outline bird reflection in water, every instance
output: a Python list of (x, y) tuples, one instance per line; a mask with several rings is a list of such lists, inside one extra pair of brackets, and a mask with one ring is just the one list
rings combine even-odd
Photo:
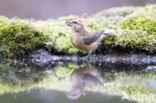
[(71, 88), (68, 94), (67, 93), (68, 98), (73, 99), (77, 99), (82, 95), (84, 91), (86, 86), (103, 86), (105, 80), (104, 80), (100, 74), (100, 73), (96, 68), (92, 67), (83, 67), (85, 68), (80, 68), (75, 70), (71, 75), (70, 80), (71, 84)]

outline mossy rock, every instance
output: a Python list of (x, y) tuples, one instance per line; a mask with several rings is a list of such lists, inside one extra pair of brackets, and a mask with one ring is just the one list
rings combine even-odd
[(87, 30), (93, 32), (101, 30), (105, 30), (106, 32), (110, 32), (114, 34), (114, 36), (113, 37), (109, 37), (106, 39), (102, 41), (102, 45), (108, 45), (112, 44), (112, 41), (117, 45), (121, 46), (123, 48), (131, 48), (134, 50), (144, 50), (148, 51), (152, 49), (156, 49), (156, 20), (155, 22), (156, 14), (156, 5), (148, 5), (144, 7), (121, 7), (108, 9), (98, 13), (92, 16), (86, 17), (71, 16), (65, 17), (61, 17), (55, 20), (51, 19), (44, 21), (24, 20), (17, 18), (9, 19), (5, 17), (0, 17), (0, 37), (3, 39), (0, 39), (0, 55), (3, 57), (22, 57), (24, 56), (32, 50), (36, 49), (40, 47), (44, 47), (45, 45), (50, 44), (54, 45), (55, 49), (59, 51), (62, 51), (68, 54), (72, 54), (76, 53), (77, 49), (73, 47), (70, 41), (70, 36), (71, 28), (66, 25), (65, 24), (66, 21), (71, 20), (81, 20)]
[(2, 57), (13, 57), (17, 56), (21, 57), (25, 55), (28, 51), (32, 50), (45, 44), (46, 37), (42, 32), (36, 31), (32, 25), (31, 26), (31, 21), (27, 21), (18, 19), (19, 18), (14, 18), (9, 20), (8, 18), (4, 17), (0, 17), (0, 38), (1, 36), (0, 43), (0, 53)]
[(118, 36), (117, 34), (116, 39), (116, 43), (124, 48), (130, 48), (134, 50), (139, 50), (137, 49), (141, 50), (145, 50), (148, 51), (149, 49), (154, 48), (156, 47), (156, 36), (154, 35), (149, 35), (147, 32), (143, 31), (141, 31), (137, 30), (139, 31), (134, 30), (136, 31), (132, 30), (122, 30), (120, 31), (121, 30), (117, 31)]
[(137, 30), (145, 31), (150, 35), (156, 35), (156, 5), (151, 5), (147, 6), (145, 8), (141, 9), (138, 10), (133, 13), (125, 18), (119, 23), (122, 29)]
[(119, 26), (121, 27), (119, 30), (119, 35), (117, 35), (117, 44), (118, 44), (124, 47), (130, 47), (134, 49), (143, 49), (148, 51), (152, 48), (156, 48), (156, 19), (155, 21), (156, 15), (156, 5), (149, 5), (141, 9), (137, 10), (136, 11), (119, 22)]

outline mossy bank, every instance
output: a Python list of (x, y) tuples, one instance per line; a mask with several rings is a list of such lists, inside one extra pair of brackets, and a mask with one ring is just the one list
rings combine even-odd
[(81, 20), (84, 24), (85, 25), (87, 30), (92, 31), (104, 30), (107, 32), (111, 32), (115, 35), (113, 37), (109, 37), (103, 41), (102, 40), (102, 45), (108, 45), (115, 44), (115, 46), (118, 46), (122, 48), (129, 48), (133, 51), (142, 50), (149, 52), (153, 52), (156, 48), (156, 19), (155, 21), (156, 15), (156, 5), (148, 5), (144, 7), (124, 7), (114, 8), (102, 11), (94, 15), (87, 17), (70, 16), (66, 17), (62, 17), (55, 20), (51, 19), (44, 21), (26, 20), (20, 19), (16, 17), (11, 19), (1, 16), (0, 19), (0, 55), (3, 57), (22, 57), (29, 53), (29, 52), (38, 48), (42, 48), (46, 45), (52, 44), (55, 48), (58, 51), (62, 51), (68, 54), (74, 54), (77, 50), (77, 49), (73, 47), (70, 41), (70, 31), (71, 31), (69, 27), (65, 25), (65, 21), (70, 20)]

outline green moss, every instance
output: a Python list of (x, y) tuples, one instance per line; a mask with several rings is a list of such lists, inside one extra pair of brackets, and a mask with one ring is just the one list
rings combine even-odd
[(115, 31), (117, 35), (116, 36), (116, 44), (120, 45), (122, 47), (128, 47), (134, 49), (132, 50), (136, 50), (138, 49), (143, 50), (141, 49), (148, 51), (152, 48), (156, 48), (156, 19), (155, 21), (156, 15), (156, 5), (147, 5), (146, 7), (136, 10), (135, 12), (127, 16), (119, 22), (118, 26), (116, 31)]
[(138, 49), (149, 50), (151, 48), (155, 48), (156, 46), (156, 36), (154, 35), (150, 35), (146, 32), (140, 31), (124, 30), (119, 31), (115, 32), (119, 35), (116, 36), (116, 43), (121, 46), (125, 48), (125, 47), (132, 48), (134, 50)]
[(0, 38), (1, 36), (0, 43), (0, 52), (1, 56), (7, 57), (22, 56), (26, 54), (27, 52), (45, 44), (46, 37), (43, 34), (43, 33), (36, 31), (31, 24), (31, 21), (27, 21), (18, 19), (19, 18), (14, 18), (10, 20), (4, 17), (0, 17)]
[(156, 5), (149, 5), (144, 8), (139, 10), (138, 10), (125, 18), (119, 23), (122, 29), (137, 30), (145, 31), (150, 35), (156, 35), (156, 19), (155, 21), (156, 15)]
[(85, 27), (88, 31), (95, 32), (95, 31), (104, 30), (107, 32), (111, 32), (116, 36), (106, 38), (102, 43), (102, 45), (110, 45), (115, 38), (115, 44), (120, 46), (124, 48), (126, 47), (131, 48), (134, 50), (150, 50), (154, 48), (156, 48), (156, 20), (155, 22), (156, 14), (156, 5), (148, 5), (144, 7), (121, 7), (108, 9), (86, 18), (82, 17), (75, 16), (61, 17), (55, 20), (51, 19), (45, 21), (23, 20), (17, 18), (9, 19), (5, 17), (0, 17), (0, 37), (3, 39), (0, 39), (0, 52), (1, 56), (8, 57), (13, 57), (22, 56), (26, 55), (29, 51), (33, 50), (39, 47), (42, 47), (47, 44), (53, 44), (58, 51), (63, 51), (69, 54), (74, 54), (77, 50), (77, 49), (73, 47), (70, 41), (70, 36), (71, 28), (66, 25), (65, 24), (66, 21), (71, 20), (78, 20), (82, 21), (83, 24), (84, 22)]
[[(134, 50), (144, 50), (148, 51), (154, 48), (156, 48), (156, 35), (155, 37), (156, 31), (156, 20), (155, 22), (156, 14), (156, 5), (148, 5), (145, 7), (126, 7), (114, 8), (106, 10), (103, 11), (95, 15), (95, 18), (105, 18), (105, 20), (107, 20), (108, 25), (102, 28), (106, 28), (106, 30), (109, 29), (107, 30), (111, 32), (116, 36), (115, 39), (115, 44), (118, 45), (119, 45), (124, 48), (130, 48)], [(111, 44), (112, 43), (112, 39), (114, 39), (114, 37), (109, 37), (103, 41), (103, 45)]]
[(58, 51), (64, 51), (70, 54), (73, 53), (74, 53), (78, 50), (77, 49), (73, 47), (70, 41), (70, 29), (65, 23), (66, 18), (68, 20), (69, 18), (69, 20), (73, 18), (73, 19), (75, 18), (76, 20), (76, 17), (72, 16), (68, 16), (70, 17), (66, 17), (58, 18), (58, 20), (51, 20), (53, 19), (46, 21), (40, 21), (34, 22), (34, 25), (37, 30), (41, 31), (44, 35), (48, 37), (47, 42), (46, 40), (46, 44), (53, 44)]

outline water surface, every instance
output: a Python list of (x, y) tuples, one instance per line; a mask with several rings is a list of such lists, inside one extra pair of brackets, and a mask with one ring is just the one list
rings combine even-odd
[[(143, 65), (121, 64), (110, 64), (106, 63), (100, 64), (92, 64), (82, 63), (78, 65), (77, 63), (71, 63), (73, 62), (57, 65), (50, 65), (43, 67), (35, 66), (23, 63), (14, 63), (6, 61), (1, 61), (0, 66), (0, 99), (2, 103), (81, 103), (136, 103), (138, 102), (130, 100), (127, 96), (131, 96), (133, 92), (134, 93), (151, 94), (156, 95), (156, 88), (155, 90), (156, 78), (155, 71), (145, 69), (150, 65)], [(150, 102), (153, 103), (155, 102)]]

